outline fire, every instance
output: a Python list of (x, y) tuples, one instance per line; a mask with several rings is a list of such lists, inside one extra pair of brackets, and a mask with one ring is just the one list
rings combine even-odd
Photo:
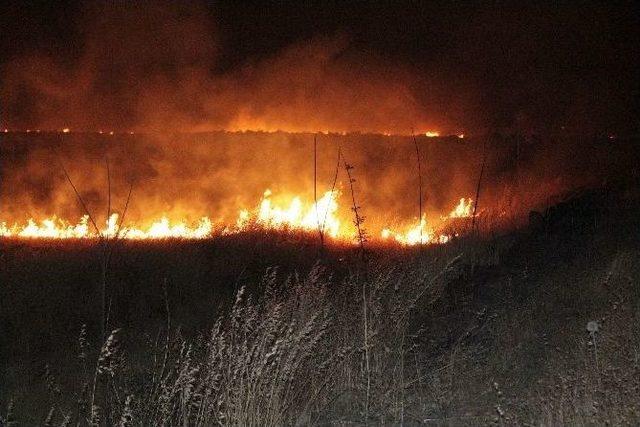
[[(452, 236), (448, 234), (439, 234), (432, 228), (427, 225), (426, 216), (423, 214), (419, 224), (410, 227), (404, 232), (398, 232), (394, 231), (389, 228), (384, 228), (381, 233), (382, 240), (392, 240), (403, 245), (410, 245), (444, 243), (448, 242)], [(461, 198), (458, 203), (447, 216), (442, 216), (441, 219), (444, 223), (450, 219), (461, 218), (468, 218), (472, 216), (473, 202), (471, 198)]]
[(427, 223), (426, 216), (423, 214), (419, 224), (413, 227), (410, 227), (406, 232), (402, 233), (396, 232), (388, 228), (383, 229), (381, 233), (382, 240), (392, 240), (403, 245), (422, 245), (436, 243), (446, 243), (450, 238), (450, 236), (442, 235), (438, 235), (431, 229), (427, 227)]
[(466, 198), (461, 198), (456, 206), (449, 214), (449, 218), (466, 218), (472, 216), (473, 208), (473, 201), (471, 198), (465, 199)]
[(403, 245), (414, 246), (412, 245), (442, 244), (447, 242), (451, 239), (451, 235), (441, 234), (437, 234), (433, 229), (428, 227), (427, 224), (426, 217), (423, 215), (418, 225), (409, 228), (403, 233), (396, 232), (388, 228), (383, 229), (381, 233), (381, 238), (384, 240), (392, 240)]
[(426, 133), (425, 131), (425, 136), (428, 137), (439, 137), (440, 135), (441, 134), (437, 131), (427, 131)]
[[(117, 237), (135, 240), (175, 238), (186, 239), (202, 239), (245, 232), (256, 229), (275, 230), (298, 230), (317, 234), (319, 229), (327, 236), (337, 240), (353, 241), (354, 229), (344, 226), (338, 215), (339, 209), (338, 200), (339, 190), (327, 191), (316, 203), (310, 202), (305, 203), (300, 196), (284, 197), (276, 197), (268, 188), (263, 194), (262, 199), (253, 210), (241, 209), (238, 213), (235, 221), (227, 224), (220, 222), (216, 224), (210, 217), (203, 216), (197, 222), (177, 221), (164, 216), (145, 227), (123, 224), (119, 213), (112, 213), (102, 226), (95, 225), (88, 215), (82, 216), (78, 222), (74, 224), (54, 216), (38, 221), (29, 218), (26, 223), (9, 225), (5, 222), (0, 222), (0, 237), (66, 239), (93, 238), (112, 238)], [(443, 227), (434, 228), (427, 223), (427, 219), (424, 214), (419, 222), (400, 232), (387, 228), (381, 229), (380, 238), (384, 241), (392, 241), (404, 245), (410, 245), (446, 243), (453, 236), (436, 232)], [(443, 222), (451, 219), (472, 217), (473, 199), (461, 198), (458, 203), (448, 215), (440, 218)]]
[(54, 217), (43, 220), (38, 224), (33, 219), (29, 219), (24, 227), (16, 227), (8, 228), (5, 222), (0, 223), (0, 236), (11, 237), (38, 238), (81, 238), (89, 236), (89, 229), (88, 225), (89, 217), (84, 215), (77, 224), (73, 225)]
[(336, 213), (338, 209), (337, 199), (338, 191), (329, 191), (316, 203), (304, 210), (300, 197), (294, 197), (287, 207), (283, 207), (275, 206), (271, 199), (272, 192), (266, 189), (257, 216), (257, 223), (267, 228), (281, 229), (284, 228), (314, 230), (325, 230), (332, 237), (338, 237), (340, 229), (340, 221), (336, 218)]
[[(190, 226), (183, 222), (177, 222), (172, 224), (168, 218), (163, 217), (158, 221), (154, 222), (147, 230), (143, 230), (135, 228), (125, 228), (121, 230), (121, 235), (126, 238), (133, 239), (154, 239), (171, 238), (194, 239), (201, 239), (211, 237), (213, 229), (213, 222), (207, 217), (202, 217), (196, 225)], [(107, 235), (112, 236), (118, 235), (117, 228), (110, 228), (111, 232)], [(117, 222), (117, 215), (112, 215), (115, 219)]]
[[(121, 226), (118, 213), (112, 213), (99, 233), (91, 223), (88, 215), (83, 216), (76, 225), (55, 217), (47, 218), (39, 222), (29, 218), (24, 225), (15, 224), (10, 227), (4, 222), (0, 223), (0, 236), (27, 238), (53, 238), (57, 239), (74, 238), (120, 237), (134, 240), (171, 238), (198, 239), (214, 237), (214, 222), (208, 217), (202, 217), (195, 225), (182, 221), (172, 221), (165, 216), (154, 222), (147, 229), (134, 226)], [(322, 230), (335, 239), (340, 237), (340, 221), (337, 217), (338, 203), (337, 204), (338, 191), (328, 191), (317, 202), (305, 206), (299, 197), (294, 197), (287, 205), (279, 206), (273, 202), (271, 190), (266, 190), (257, 209), (253, 212), (244, 209), (239, 212), (235, 225), (222, 228), (224, 234), (239, 233), (254, 227), (279, 230), (286, 229), (310, 231)]]

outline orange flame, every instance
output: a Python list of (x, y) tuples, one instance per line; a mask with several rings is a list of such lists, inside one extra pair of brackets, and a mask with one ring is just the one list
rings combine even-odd
[(461, 198), (456, 206), (449, 214), (449, 218), (467, 218), (472, 216), (473, 208), (473, 201), (471, 198), (465, 199), (466, 198)]
[[(55, 239), (113, 237), (118, 237), (135, 240), (172, 238), (189, 239), (201, 239), (213, 237), (217, 234), (231, 234), (245, 232), (255, 228), (273, 230), (298, 230), (315, 233), (321, 230), (330, 238), (347, 241), (353, 241), (353, 230), (344, 226), (338, 216), (338, 191), (328, 191), (315, 203), (304, 203), (299, 196), (290, 197), (286, 203), (277, 203), (271, 191), (267, 189), (257, 207), (253, 210), (243, 209), (238, 212), (235, 222), (226, 225), (222, 224), (215, 225), (213, 220), (205, 216), (195, 223), (172, 220), (164, 216), (144, 228), (133, 225), (122, 226), (118, 213), (112, 213), (101, 229), (96, 231), (88, 215), (82, 216), (76, 225), (55, 216), (38, 221), (29, 218), (24, 224), (14, 224), (10, 226), (5, 222), (0, 222), (0, 236), (19, 238), (46, 238)], [(437, 233), (428, 223), (424, 214), (418, 225), (410, 226), (403, 233), (387, 228), (381, 229), (380, 238), (384, 241), (392, 241), (403, 245), (434, 244), (447, 242), (452, 236)], [(472, 199), (461, 198), (449, 215), (440, 219), (471, 217)]]
[(388, 228), (383, 229), (381, 233), (382, 240), (392, 240), (403, 245), (414, 245), (423, 244), (421, 245), (436, 243), (446, 243), (449, 239), (449, 237), (444, 235), (437, 236), (435, 232), (427, 226), (426, 216), (423, 215), (418, 225), (409, 228), (406, 232), (402, 233), (396, 232)]
[[(426, 216), (423, 214), (419, 224), (408, 228), (405, 232), (398, 232), (388, 228), (384, 228), (381, 233), (382, 240), (391, 240), (404, 245), (433, 244), (440, 243), (440, 244), (448, 242), (452, 236), (448, 234), (439, 234), (432, 228), (427, 226)], [(472, 211), (473, 203), (471, 198), (461, 198), (459, 202), (449, 214), (448, 216), (442, 216), (440, 220), (445, 221), (455, 218), (467, 218), (472, 216)]]

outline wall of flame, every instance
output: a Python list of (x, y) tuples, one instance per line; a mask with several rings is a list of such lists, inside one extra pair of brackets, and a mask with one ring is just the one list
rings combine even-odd
[[(0, 151), (0, 221), (7, 230), (17, 223), (26, 225), (29, 218), (42, 227), (42, 221), (53, 217), (65, 219), (69, 226), (83, 226), (77, 221), (85, 214), (63, 172), (67, 171), (99, 226), (109, 229), (108, 218), (113, 212), (122, 215), (129, 187), (133, 189), (124, 227), (141, 230), (170, 229), (173, 224), (188, 224), (195, 234), (202, 233), (203, 228), (230, 230), (241, 220), (253, 217), (263, 224), (303, 224), (310, 230), (318, 220), (313, 204), (314, 134), (269, 133), (259, 132), (185, 134), (35, 133), (4, 133)], [(331, 209), (327, 234), (348, 235), (353, 219), (351, 196), (344, 168), (345, 161), (354, 166), (356, 200), (366, 218), (364, 226), (372, 237), (385, 235), (401, 242), (416, 241), (415, 233), (436, 241), (442, 238), (433, 230), (462, 203), (468, 206), (475, 194), (484, 152), (485, 164), (479, 210), (495, 217), (524, 218), (530, 209), (550, 202), (554, 196), (583, 185), (596, 185), (619, 169), (626, 152), (611, 150), (615, 142), (587, 141), (562, 142), (517, 139), (508, 137), (474, 138), (416, 138), (422, 161), (423, 200), (423, 219), (419, 219), (419, 183), (414, 142), (412, 137), (351, 134), (318, 134), (317, 187), (321, 216)], [(110, 210), (106, 168), (107, 161), (110, 169), (111, 201)], [(327, 199), (323, 199), (332, 189), (337, 168), (338, 173), (334, 190)], [(338, 165), (338, 148), (344, 156)]]

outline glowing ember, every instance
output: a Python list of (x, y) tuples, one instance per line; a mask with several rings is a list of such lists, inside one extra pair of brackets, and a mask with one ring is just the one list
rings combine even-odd
[(69, 128), (66, 128), (62, 129), (62, 132), (65, 133), (69, 133), (70, 131), (70, 129)]
[(439, 137), (440, 135), (441, 134), (437, 131), (427, 131), (426, 133), (425, 131), (425, 136), (430, 137)]

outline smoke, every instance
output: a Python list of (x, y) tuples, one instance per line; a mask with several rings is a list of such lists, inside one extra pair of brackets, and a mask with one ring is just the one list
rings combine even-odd
[(407, 133), (432, 129), (461, 132), (471, 93), (460, 95), (455, 88), (427, 78), (428, 74), (369, 52), (355, 50), (346, 32), (303, 40), (260, 58), (248, 58), (236, 67), (220, 72), (217, 52), (221, 43), (215, 30), (215, 21), (207, 10), (195, 3), (158, 2), (142, 7), (126, 2), (109, 2), (87, 7), (79, 19), (76, 51), (58, 57), (48, 52), (33, 52), (15, 57), (3, 66), (1, 91), (5, 106), (4, 127), (21, 128), (93, 130), (182, 131), (240, 130), (244, 129), (298, 131), (347, 131)]
[[(51, 23), (45, 41), (24, 44), (0, 41), (0, 47), (22, 46), (2, 57), (0, 64), (0, 93), (3, 103), (2, 126), (15, 129), (45, 129), (179, 131), (256, 129), (294, 131), (353, 131), (408, 134), (414, 131), (438, 130), (442, 133), (484, 133), (498, 130), (529, 135), (563, 131), (586, 135), (637, 132), (638, 94), (638, 15), (632, 2), (614, 5), (480, 5), (463, 7), (416, 2), (375, 6), (273, 6), (276, 12), (262, 14), (246, 6), (158, 0), (141, 4), (126, 2), (89, 2), (68, 13), (52, 11)], [(239, 14), (234, 25), (230, 25), (228, 15)], [(63, 28), (66, 35), (59, 41), (55, 36)], [(20, 29), (22, 39), (32, 28)], [(301, 32), (300, 25), (313, 28)]]

